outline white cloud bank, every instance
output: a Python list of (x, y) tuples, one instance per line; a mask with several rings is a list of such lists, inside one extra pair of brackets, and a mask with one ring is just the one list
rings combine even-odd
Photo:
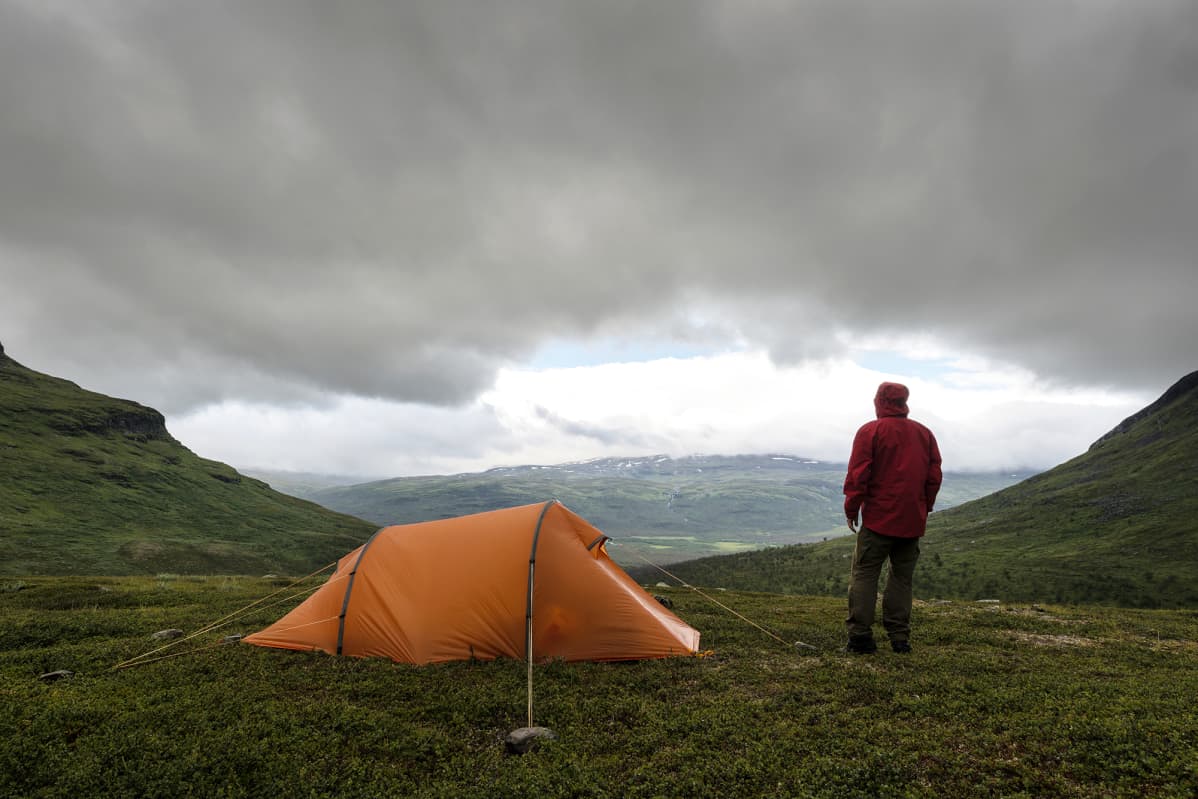
[[(783, 452), (832, 461), (845, 461), (855, 428), (873, 416), (872, 395), (881, 379), (903, 380), (911, 389), (912, 417), (927, 423), (938, 435), (948, 469), (975, 471), (1024, 467), (1047, 468), (1082, 452), (1092, 441), (1154, 398), (1150, 396), (1054, 387), (1040, 383), (1024, 370), (998, 368), (978, 361), (928, 362), (927, 377), (867, 369), (845, 359), (781, 367), (760, 350), (707, 356), (565, 368), (501, 370), (494, 388), (472, 403), (453, 409), (344, 396), (322, 407), (287, 408), (243, 402), (227, 402), (169, 420), (171, 431), (199, 454), (241, 466), (380, 477), (479, 471), (501, 465), (558, 463), (606, 456), (716, 454)], [(919, 362), (900, 358), (895, 361), (919, 370)]]

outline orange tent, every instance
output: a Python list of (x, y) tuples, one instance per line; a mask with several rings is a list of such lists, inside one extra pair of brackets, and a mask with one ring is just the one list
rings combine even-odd
[(652, 598), (607, 556), (604, 534), (556, 501), (443, 520), (381, 528), (362, 546), (342, 558), (330, 579), (304, 602), (273, 625), (243, 639), (252, 645), (364, 657), (377, 656), (414, 664), (499, 657), (595, 661), (655, 658), (697, 652), (700, 634)]

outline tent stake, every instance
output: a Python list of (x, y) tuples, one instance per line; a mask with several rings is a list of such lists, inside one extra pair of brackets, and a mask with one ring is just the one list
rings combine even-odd
[(533, 727), (533, 678), (532, 641), (531, 618), (528, 624), (527, 691), (527, 702), (528, 728)]

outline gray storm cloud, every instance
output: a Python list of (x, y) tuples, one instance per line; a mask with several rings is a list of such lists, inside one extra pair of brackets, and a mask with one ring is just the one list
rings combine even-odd
[(1059, 381), (1158, 388), (1193, 368), (1198, 288), (1198, 5), (1191, 3), (782, 3), (698, 2), (326, 4), (317, 2), (51, 3), (0, 0), (0, 338), (17, 359), (181, 412), (224, 397), (302, 401), (329, 391), (440, 404), (464, 403), (489, 386), (500, 365), (528, 357), (543, 341), (685, 322), (697, 306), (783, 362), (829, 355), (851, 335), (923, 332)]

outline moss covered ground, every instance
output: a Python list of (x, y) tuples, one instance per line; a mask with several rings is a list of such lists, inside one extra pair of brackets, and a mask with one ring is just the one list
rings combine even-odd
[[(842, 599), (719, 591), (708, 595), (780, 636), (782, 644), (692, 590), (654, 588), (672, 600), (679, 615), (702, 632), (704, 656), (618, 664), (542, 663), (534, 671), (534, 721), (561, 736), (522, 757), (504, 754), (506, 733), (527, 724), (525, 665), (519, 661), (467, 662), (425, 667), (218, 644), (223, 635), (255, 630), (283, 613), (287, 606), (259, 607), (231, 624), (169, 649), (189, 654), (115, 672), (111, 666), (160, 645), (148, 636), (167, 627), (195, 630), (282, 587), (281, 581), (234, 577), (159, 576), (137, 578), (34, 577), (0, 583), (0, 796), (822, 797), (1192, 797), (1198, 784), (1198, 612), (954, 601), (916, 606), (912, 655), (853, 656), (842, 653)], [(71, 679), (44, 683), (38, 675), (61, 668), (76, 672)]]

